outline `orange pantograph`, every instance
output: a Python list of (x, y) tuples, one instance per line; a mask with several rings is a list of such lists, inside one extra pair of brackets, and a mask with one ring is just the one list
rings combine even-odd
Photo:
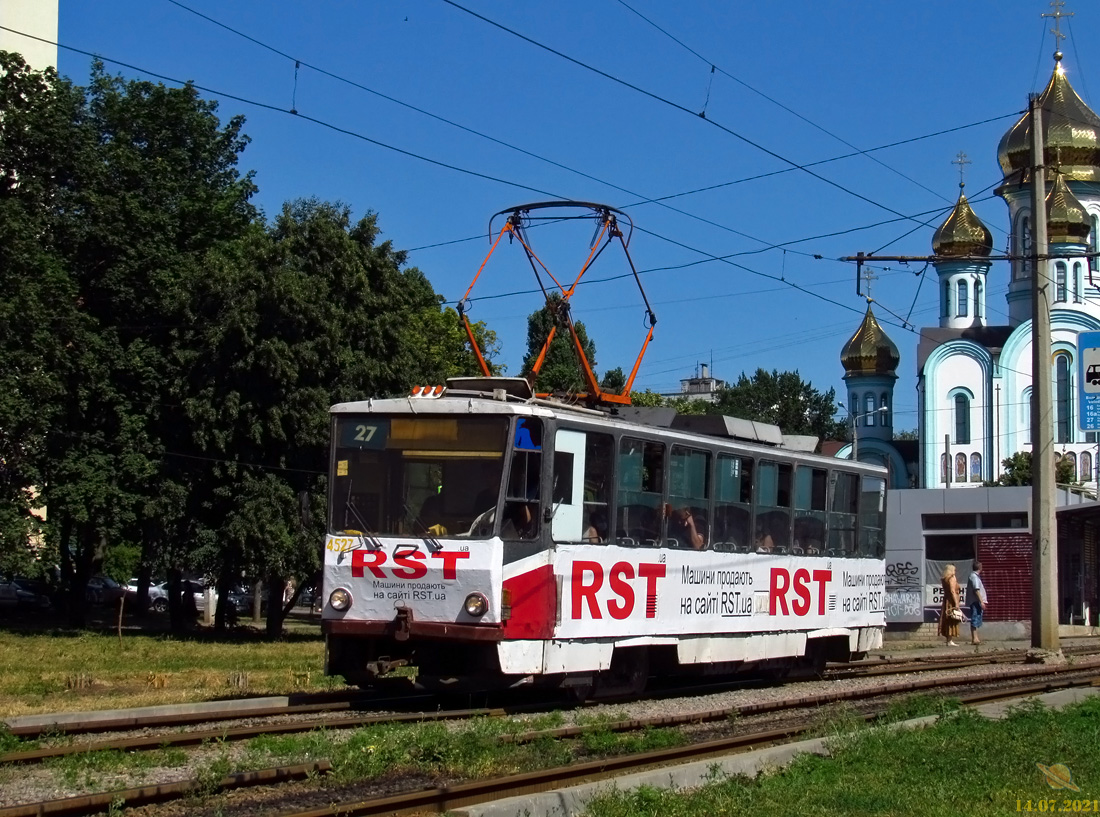
[[(470, 294), (504, 235), (517, 241), (523, 249), (546, 301), (546, 308), (553, 318), (552, 327), (527, 378), (533, 387), (559, 326), (570, 334), (588, 392), (577, 397), (593, 404), (630, 405), (631, 388), (647, 348), (653, 337), (656, 317), (648, 301), (628, 249), (633, 226), (628, 216), (617, 209), (605, 205), (573, 201), (553, 201), (521, 205), (498, 212), (490, 220), (490, 237), (496, 217), (507, 215), (505, 223), (493, 241), (490, 249), (457, 307), (471, 346), (477, 358), (483, 375), (490, 378), (491, 370), (477, 341), (467, 314)], [(570, 312), (570, 303), (582, 278), (609, 245), (614, 242), (619, 244), (629, 265), (645, 306), (648, 330), (636, 360), (621, 394), (610, 393), (602, 390), (576, 332)], [(567, 287), (554, 276), (533, 250), (526, 234), (525, 226), (531, 222), (531, 212), (552, 209), (588, 209), (599, 222), (588, 255), (572, 283)], [(625, 237), (620, 226), (620, 219), (630, 227)], [(554, 285), (548, 289), (543, 280), (544, 273)]]

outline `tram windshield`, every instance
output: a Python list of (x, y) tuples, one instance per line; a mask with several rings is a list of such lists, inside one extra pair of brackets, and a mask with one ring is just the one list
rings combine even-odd
[(431, 537), (468, 536), (491, 524), (501, 487), (505, 454), (510, 447), (508, 417), (460, 416), (361, 416), (337, 416), (333, 431), (334, 450), (329, 527), (333, 533), (352, 531), (374, 536), (416, 536)]

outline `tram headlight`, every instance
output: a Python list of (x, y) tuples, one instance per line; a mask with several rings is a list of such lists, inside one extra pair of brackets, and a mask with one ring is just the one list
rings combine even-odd
[(489, 609), (489, 603), (486, 597), (477, 591), (468, 595), (464, 602), (464, 608), (467, 614), (474, 617), (479, 617), (484, 615)]
[(333, 590), (329, 597), (329, 604), (331, 608), (339, 612), (349, 609), (352, 604), (352, 598), (349, 592), (343, 588), (338, 588)]

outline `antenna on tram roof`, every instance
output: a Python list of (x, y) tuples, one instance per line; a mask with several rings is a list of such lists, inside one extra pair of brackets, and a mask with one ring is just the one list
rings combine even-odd
[[(569, 333), (588, 392), (575, 397), (591, 404), (631, 405), (631, 388), (648, 345), (652, 339), (657, 318), (649, 303), (628, 249), (634, 225), (627, 214), (608, 205), (577, 201), (550, 201), (519, 205), (495, 213), (489, 221), (490, 250), (457, 306), (471, 346), (477, 358), (482, 374), (488, 378), (493, 376), (468, 319), (469, 296), (492, 255), (506, 234), (522, 246), (545, 300), (545, 308), (554, 321), (528, 377), (528, 382), (533, 386), (559, 328)], [(633, 367), (620, 394), (605, 391), (601, 388), (578, 335), (570, 312), (571, 301), (582, 278), (609, 245), (615, 241), (621, 246), (645, 305), (647, 333)], [(548, 209), (587, 209), (591, 214), (553, 217), (556, 221), (596, 217), (596, 228), (589, 245), (589, 254), (571, 284), (559, 281), (533, 250), (525, 229), (534, 218), (551, 218), (547, 216), (531, 216), (532, 212)], [(494, 221), (501, 216), (508, 216), (496, 237), (492, 238)], [(549, 287), (543, 280), (543, 273), (553, 282)], [(628, 226), (625, 236), (621, 226), (624, 222)]]

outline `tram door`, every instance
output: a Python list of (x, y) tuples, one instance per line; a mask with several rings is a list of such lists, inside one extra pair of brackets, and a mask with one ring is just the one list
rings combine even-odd
[(582, 540), (583, 497), (585, 466), (586, 436), (583, 432), (561, 429), (557, 429), (555, 437), (552, 496), (552, 539), (557, 542), (577, 542)]

